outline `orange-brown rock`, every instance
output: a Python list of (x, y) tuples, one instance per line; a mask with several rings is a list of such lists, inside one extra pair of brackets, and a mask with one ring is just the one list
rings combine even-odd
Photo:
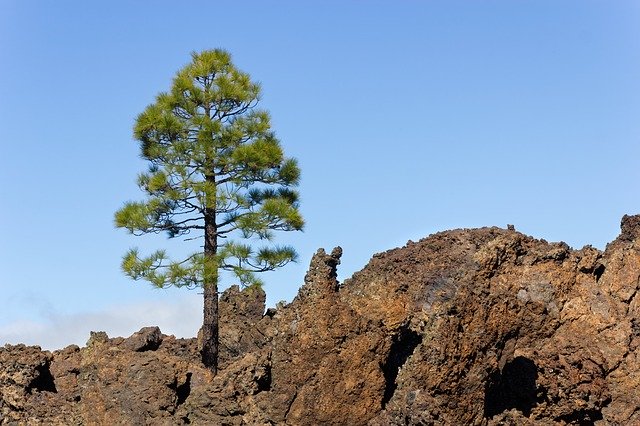
[(640, 216), (624, 216), (621, 235), (602, 252), (590, 246), (575, 251), (563, 243), (550, 243), (517, 233), (512, 227), (446, 231), (373, 257), (368, 266), (341, 284), (336, 277), (342, 249), (316, 253), (299, 294), (291, 304), (264, 312), (264, 293), (260, 290), (231, 288), (221, 296), (221, 369), (215, 378), (199, 362), (196, 339), (179, 339), (162, 335), (156, 327), (146, 327), (128, 338), (110, 338), (103, 333), (92, 333), (86, 348), (72, 346), (52, 353), (23, 345), (0, 347), (0, 424), (155, 424), (296, 425), (640, 425)]

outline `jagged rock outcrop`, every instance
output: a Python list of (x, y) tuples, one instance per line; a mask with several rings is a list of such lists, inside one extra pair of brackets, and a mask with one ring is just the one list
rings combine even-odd
[(220, 338), (220, 355), (219, 364), (222, 369), (234, 360), (248, 353), (257, 351), (265, 345), (266, 341), (263, 330), (266, 321), (258, 326), (264, 315), (266, 295), (260, 287), (250, 287), (241, 292), (239, 286), (235, 285), (224, 291), (220, 298), (219, 307), (221, 333)]
[(341, 284), (335, 275), (342, 251), (338, 247), (328, 254), (321, 249), (314, 255), (303, 286), (291, 304), (264, 312), (264, 293), (259, 289), (230, 288), (221, 297), (221, 369), (215, 378), (200, 365), (196, 339), (180, 339), (162, 335), (157, 327), (146, 327), (128, 338), (110, 338), (103, 333), (93, 333), (84, 349), (74, 345), (53, 353), (22, 345), (0, 347), (0, 424), (66, 424), (375, 425), (553, 425), (640, 425), (640, 216), (624, 216), (621, 235), (602, 252), (590, 246), (575, 251), (563, 243), (550, 243), (523, 235), (511, 227), (446, 231), (373, 257), (368, 266)]

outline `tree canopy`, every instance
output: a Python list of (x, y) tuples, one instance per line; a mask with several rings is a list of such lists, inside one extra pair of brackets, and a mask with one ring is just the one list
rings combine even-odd
[[(205, 336), (205, 341), (215, 339), (215, 353), (217, 357), (217, 291), (219, 270), (231, 271), (243, 285), (258, 285), (262, 283), (255, 273), (273, 270), (295, 260), (297, 255), (293, 247), (273, 245), (274, 231), (302, 230), (304, 221), (299, 211), (299, 196), (296, 189), (300, 179), (300, 170), (295, 159), (285, 157), (280, 143), (272, 129), (268, 112), (257, 107), (260, 97), (260, 86), (232, 64), (230, 55), (221, 49), (192, 53), (192, 61), (178, 72), (169, 91), (161, 93), (137, 118), (133, 134), (139, 142), (142, 157), (150, 162), (148, 170), (140, 174), (137, 183), (146, 196), (145, 200), (128, 202), (114, 214), (116, 226), (127, 229), (131, 234), (165, 233), (170, 238), (203, 239), (202, 249), (183, 259), (171, 260), (163, 249), (142, 257), (137, 249), (131, 249), (123, 258), (122, 269), (130, 278), (147, 280), (157, 287), (203, 287), (205, 291), (205, 317), (203, 333), (214, 326), (215, 336)], [(215, 303), (215, 320), (213, 325), (207, 316), (207, 304)], [(204, 348), (203, 361), (215, 370), (209, 355)]]

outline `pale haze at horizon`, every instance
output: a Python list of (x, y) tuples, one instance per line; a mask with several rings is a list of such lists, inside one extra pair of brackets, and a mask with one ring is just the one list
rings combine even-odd
[(364, 266), (372, 255), (447, 229), (513, 225), (523, 233), (551, 241), (564, 241), (577, 249), (589, 243), (601, 249), (618, 235), (622, 215), (640, 213), (640, 24), (640, 2), (556, 1), (310, 2), (190, 2), (188, 9), (167, 1), (113, 2), (97, 5), (77, 1), (29, 2), (11, 0), (0, 3), (0, 236), (0, 343), (39, 344), (48, 350), (86, 342), (90, 330), (105, 330), (110, 336), (129, 335), (143, 326), (159, 325), (163, 332), (183, 337), (195, 336), (201, 320), (201, 294), (183, 289), (157, 290), (124, 277), (119, 268), (121, 256), (133, 245), (145, 252), (162, 247), (175, 254), (185, 250), (182, 242), (163, 237), (137, 238), (113, 227), (113, 213), (126, 201), (142, 198), (134, 179), (145, 167), (130, 131), (136, 116), (161, 91), (168, 89), (174, 73), (189, 61), (189, 52), (220, 47), (231, 51), (235, 64), (263, 84), (261, 107), (271, 112), (273, 127), (287, 154), (298, 158), (302, 171), (301, 208), (307, 223), (305, 232), (280, 234), (275, 241), (296, 246), (301, 261), (264, 276), (269, 307), (280, 300), (291, 301), (303, 281), (308, 262), (318, 248), (344, 247), (338, 276), (342, 281)]

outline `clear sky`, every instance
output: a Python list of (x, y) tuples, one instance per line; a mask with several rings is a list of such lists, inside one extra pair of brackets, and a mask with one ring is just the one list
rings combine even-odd
[(125, 201), (141, 198), (134, 179), (145, 166), (130, 132), (136, 116), (161, 91), (168, 90), (174, 73), (189, 61), (191, 51), (220, 47), (231, 51), (235, 64), (263, 84), (262, 107), (271, 112), (273, 126), (287, 154), (298, 158), (302, 171), (302, 210), (307, 222), (305, 233), (282, 234), (278, 241), (297, 246), (301, 262), (265, 276), (269, 305), (294, 298), (315, 249), (343, 246), (342, 280), (363, 267), (372, 255), (445, 229), (514, 224), (521, 232), (551, 241), (564, 241), (577, 249), (588, 243), (602, 249), (618, 234), (621, 215), (640, 212), (640, 1), (570, 0), (488, 1), (188, 1), (46, 1), (0, 0), (0, 344), (23, 342), (51, 349), (86, 342), (90, 330), (105, 330), (111, 335), (128, 335), (144, 326), (158, 324), (165, 333), (193, 337), (201, 321), (201, 297), (196, 290), (154, 290), (147, 283), (131, 281), (120, 272), (120, 258), (129, 247), (179, 249), (180, 241), (133, 237), (113, 227), (113, 214)]

